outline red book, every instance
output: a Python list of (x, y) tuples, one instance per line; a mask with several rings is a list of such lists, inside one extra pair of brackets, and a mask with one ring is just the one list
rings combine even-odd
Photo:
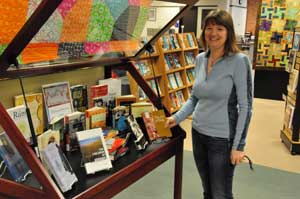
[(95, 98), (106, 97), (108, 97), (108, 85), (106, 84), (104, 85), (94, 85), (90, 87), (90, 107), (94, 107), (95, 106), (94, 101)]

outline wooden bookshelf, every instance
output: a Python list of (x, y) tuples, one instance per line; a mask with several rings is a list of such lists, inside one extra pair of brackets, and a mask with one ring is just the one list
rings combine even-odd
[[(287, 86), (288, 94), (286, 98), (285, 110), (284, 119), (284, 123), (283, 128), (280, 133), (280, 137), (282, 141), (288, 148), (292, 155), (300, 154), (300, 130), (299, 132), (300, 126), (299, 122), (300, 116), (299, 112), (300, 100), (299, 76), (300, 60), (300, 49), (290, 49), (290, 57), (288, 67), (286, 71), (290, 73), (289, 78), (289, 85)], [(300, 32), (300, 28), (295, 28), (294, 34), (295, 36), (295, 32)], [(294, 44), (294, 38), (293, 41)]]
[[(193, 81), (189, 81), (189, 77), (187, 75), (187, 71), (192, 71), (195, 66), (193, 62), (199, 51), (196, 38), (194, 33), (179, 33), (175, 34), (165, 34), (156, 42), (154, 46), (156, 50), (154, 54), (155, 56), (144, 55), (138, 60), (134, 64), (136, 65), (138, 62), (148, 60), (149, 63), (151, 58), (153, 66), (153, 68), (158, 81), (161, 92), (160, 94), (162, 103), (166, 106), (167, 110), (172, 113), (178, 111), (182, 104), (179, 106), (172, 106), (173, 103), (170, 94), (175, 93), (178, 91), (181, 91), (183, 95), (185, 102), (189, 96), (189, 87), (193, 86)], [(183, 85), (178, 85), (173, 88), (168, 87), (169, 81), (168, 75), (173, 75), (178, 72)], [(134, 79), (129, 75), (131, 93), (139, 97), (139, 88), (136, 83)], [(180, 64), (180, 66), (171, 66), (170, 63), (166, 57), (175, 58), (171, 56), (175, 56), (176, 62)], [(169, 38), (176, 39), (178, 44), (176, 47), (172, 46)], [(149, 80), (154, 79), (153, 73), (152, 75), (143, 75), (144, 79)], [(188, 38), (192, 39), (192, 42), (189, 42)], [(139, 98), (139, 100), (146, 100), (143, 98)], [(190, 46), (190, 43), (191, 43), (195, 46)], [(165, 47), (168, 43), (169, 47)], [(174, 60), (170, 62), (174, 63)]]

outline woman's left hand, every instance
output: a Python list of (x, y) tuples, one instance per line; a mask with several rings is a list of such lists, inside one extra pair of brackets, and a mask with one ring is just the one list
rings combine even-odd
[(233, 165), (237, 165), (241, 163), (244, 158), (245, 154), (243, 151), (233, 150), (231, 152), (231, 162)]

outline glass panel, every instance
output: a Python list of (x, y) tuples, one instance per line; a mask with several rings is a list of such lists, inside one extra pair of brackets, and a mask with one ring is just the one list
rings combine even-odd
[[(18, 58), (19, 63), (24, 66), (33, 65), (46, 65), (58, 62), (63, 62), (84, 57), (96, 59), (105, 57), (116, 58), (132, 56), (139, 50), (178, 13), (185, 4), (173, 3), (169, 1), (135, 0), (107, 0), (103, 1), (97, 0), (63, 0), (59, 6), (23, 51)], [(41, 0), (15, 1), (19, 3), (14, 3), (10, 0), (4, 0), (0, 2), (0, 9), (9, 11), (0, 20), (4, 20), (1, 26), (0, 30), (10, 30), (0, 32), (0, 54), (4, 50), (6, 46), (41, 2)], [(4, 24), (8, 24), (6, 28)]]
[(22, 157), (6, 133), (2, 130), (1, 125), (0, 127), (1, 132), (0, 135), (0, 178), (6, 179), (20, 183), (29, 186), (36, 188), (40, 188), (40, 185), (31, 171), (27, 164)]

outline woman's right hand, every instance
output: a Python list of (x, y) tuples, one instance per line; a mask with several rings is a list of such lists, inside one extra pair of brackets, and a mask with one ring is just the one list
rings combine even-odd
[(176, 121), (174, 117), (172, 116), (168, 117), (166, 119), (165, 127), (171, 128), (175, 126), (176, 126)]

